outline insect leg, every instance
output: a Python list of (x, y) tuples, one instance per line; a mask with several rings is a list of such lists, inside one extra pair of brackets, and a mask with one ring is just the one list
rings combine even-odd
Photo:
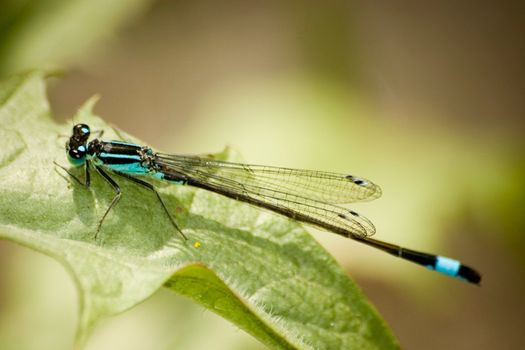
[(137, 184), (142, 186), (147, 189), (153, 191), (156, 195), (161, 205), (168, 217), (172, 224), (179, 233), (183, 238), (184, 240), (188, 240), (186, 236), (178, 226), (173, 218), (169, 212), (162, 198), (158, 192), (153, 185), (147, 182), (128, 175), (128, 174), (123, 173), (115, 171), (115, 175), (116, 174), (125, 178)]
[(109, 206), (104, 214), (102, 218), (99, 222), (95, 235), (95, 239), (96, 239), (101, 228), (101, 226), (104, 220), (111, 209), (116, 206), (121, 197), (121, 190), (118, 184), (100, 167), (96, 165), (95, 164), (95, 168), (100, 175), (112, 186), (116, 193), (116, 194)]
[(90, 166), (90, 162), (86, 160), (85, 167), (85, 178), (83, 183), (78, 177), (71, 173), (68, 169), (54, 161), (53, 162), (56, 166), (60, 167), (63, 170), (73, 179), (79, 184), (88, 188), (89, 188), (90, 184), (90, 172), (89, 168)]

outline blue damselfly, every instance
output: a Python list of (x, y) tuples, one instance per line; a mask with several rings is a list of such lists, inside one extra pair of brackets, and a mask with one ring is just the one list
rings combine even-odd
[(153, 185), (146, 180), (158, 180), (177, 185), (188, 185), (214, 192), (229, 198), (269, 210), (300, 222), (306, 223), (365, 244), (436, 271), (478, 285), (482, 277), (477, 271), (453, 259), (441, 256), (416, 251), (371, 238), (375, 231), (373, 224), (366, 218), (353, 211), (337, 205), (347, 203), (376, 199), (382, 194), (379, 186), (365, 179), (347, 174), (235, 163), (194, 156), (173, 155), (156, 152), (148, 147), (122, 141), (104, 141), (97, 138), (89, 141), (91, 133), (89, 126), (85, 124), (78, 124), (73, 127), (73, 132), (66, 145), (66, 152), (70, 163), (76, 167), (84, 166), (85, 178), (83, 182), (63, 167), (78, 183), (89, 187), (91, 168), (99, 173), (115, 191), (115, 196), (99, 222), (95, 236), (99, 233), (103, 222), (110, 211), (118, 202), (121, 196), (121, 189), (112, 175), (124, 178), (152, 191), (157, 197), (169, 220), (184, 240), (187, 238), (170, 213), (162, 198)]

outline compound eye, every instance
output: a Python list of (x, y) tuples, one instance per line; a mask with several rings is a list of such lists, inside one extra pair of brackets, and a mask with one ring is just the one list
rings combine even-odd
[(86, 150), (85, 146), (82, 145), (76, 148), (68, 150), (68, 159), (72, 165), (77, 166), (78, 166), (82, 165), (85, 161), (86, 154)]
[(76, 124), (73, 128), (73, 135), (75, 136), (79, 139), (86, 140), (89, 138), (90, 132), (90, 128), (88, 125), (84, 124)]

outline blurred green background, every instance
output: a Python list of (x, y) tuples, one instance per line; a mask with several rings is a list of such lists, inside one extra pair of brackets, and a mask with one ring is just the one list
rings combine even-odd
[[(522, 317), (525, 310), (525, 218), (524, 96), (525, 86), (525, 6), (519, 1), (503, 4), (486, 0), (468, 5), (452, 1), (418, 4), (399, 0), (379, 2), (331, 0), (327, 1), (198, 1), (5, 0), (0, 7), (0, 77), (35, 67), (64, 69), (64, 77), (50, 80), (49, 96), (57, 119), (65, 122), (82, 102), (95, 93), (103, 96), (94, 111), (108, 121), (160, 149), (174, 153), (202, 153), (219, 151), (227, 144), (237, 149), (249, 163), (338, 171), (366, 177), (381, 185), (385, 195), (375, 202), (351, 205), (376, 223), (377, 238), (417, 249), (458, 258), (483, 272), (482, 288), (447, 278), (334, 235), (309, 229), (318, 241), (334, 255), (380, 311), (405, 349), (514, 349), (525, 343)], [(70, 349), (78, 310), (74, 284), (59, 263), (9, 242), (0, 241), (0, 349)], [(259, 343), (241, 330), (184, 298), (162, 290), (150, 300), (98, 327), (86, 349), (264, 349)]]

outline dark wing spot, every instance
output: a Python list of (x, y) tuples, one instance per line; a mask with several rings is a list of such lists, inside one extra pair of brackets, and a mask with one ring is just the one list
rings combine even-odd
[(356, 177), (352, 175), (347, 175), (345, 178), (351, 181), (357, 185), (361, 186), (365, 186), (369, 183), (368, 182), (360, 178)]
[(341, 218), (346, 219), (348, 218), (343, 214), (340, 214), (339, 212), (338, 216)]
[(358, 213), (352, 210), (348, 210), (350, 211), (348, 212), (354, 216), (358, 217), (360, 215)]

